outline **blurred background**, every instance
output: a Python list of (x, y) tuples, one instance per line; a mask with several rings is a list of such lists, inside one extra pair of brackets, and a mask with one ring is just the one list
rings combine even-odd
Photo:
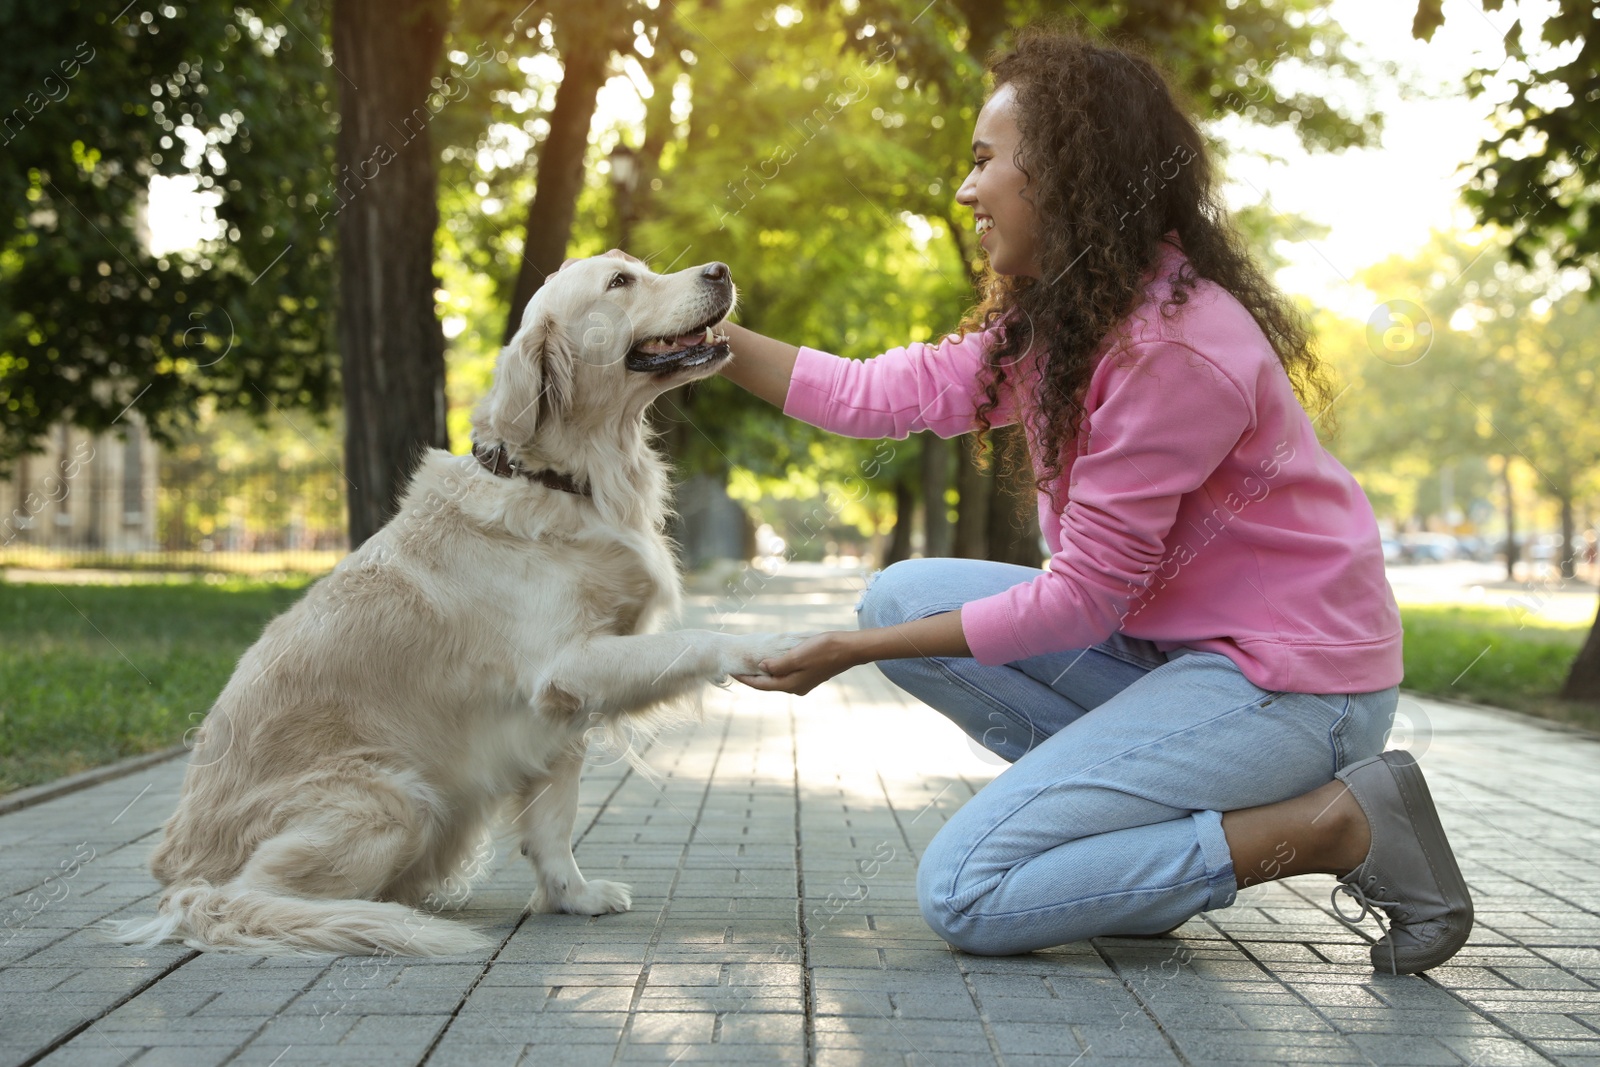
[[(203, 710), (263, 621), (385, 521), (420, 447), (468, 448), (468, 417), (529, 295), (563, 259), (621, 246), (663, 272), (718, 258), (732, 266), (747, 327), (858, 358), (949, 332), (972, 302), (980, 262), (970, 214), (953, 203), (983, 93), (982, 62), (1018, 26), (1044, 17), (1149, 48), (1172, 72), (1223, 161), (1229, 205), (1262, 261), (1311, 315), (1340, 392), (1316, 425), (1374, 502), (1408, 625), (1408, 686), (1591, 722), (1600, 717), (1600, 645), (1593, 635), (1600, 486), (1600, 312), (1592, 298), (1599, 229), (1589, 225), (1600, 140), (1600, 66), (1591, 4), (1484, 0), (1183, 0), (1176, 2), (601, 0), (300, 0), (35, 4), (0, 0), (0, 212), (0, 629), (0, 789), (175, 740)], [(668, 394), (656, 409), (660, 445), (675, 464), (682, 562), (705, 597), (790, 567), (877, 567), (913, 554), (982, 557), (1039, 565), (1043, 555), (1027, 472), (1003, 445), (985, 466), (965, 441), (852, 442), (810, 431), (718, 379)]]

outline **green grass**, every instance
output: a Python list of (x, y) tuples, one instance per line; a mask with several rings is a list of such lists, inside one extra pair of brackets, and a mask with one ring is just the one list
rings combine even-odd
[(291, 604), (305, 588), (306, 579), (272, 583), (237, 579), (119, 585), (0, 584), (0, 793), (180, 742), (188, 728), (197, 725), (231, 674), (239, 656), (256, 639), (267, 620)]
[(1521, 617), (1510, 609), (1498, 607), (1427, 604), (1400, 607), (1405, 633), (1405, 688), (1424, 693), (1490, 704), (1600, 730), (1600, 707), (1561, 701), (1557, 696), (1570, 664), (1587, 633), (1588, 623), (1556, 623), (1534, 617)]

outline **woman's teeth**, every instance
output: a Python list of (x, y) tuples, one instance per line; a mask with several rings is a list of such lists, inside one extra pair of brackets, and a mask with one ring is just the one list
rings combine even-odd
[(981, 237), (994, 227), (993, 219), (988, 217), (981, 216), (975, 219), (975, 225), (976, 233)]

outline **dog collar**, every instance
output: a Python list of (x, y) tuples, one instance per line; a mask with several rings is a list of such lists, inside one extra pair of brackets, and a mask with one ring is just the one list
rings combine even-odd
[(474, 442), (471, 453), (484, 468), (499, 477), (518, 477), (578, 496), (588, 497), (592, 495), (589, 486), (580, 484), (570, 475), (547, 469), (532, 471), (526, 469), (513, 459), (503, 444), (498, 444), (491, 447)]

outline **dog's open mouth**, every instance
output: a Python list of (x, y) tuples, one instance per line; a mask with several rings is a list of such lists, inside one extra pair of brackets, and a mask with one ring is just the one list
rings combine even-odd
[(626, 356), (625, 365), (630, 370), (662, 374), (672, 373), (726, 358), (730, 355), (727, 336), (716, 331), (714, 327), (722, 319), (720, 315), (698, 328), (670, 338), (659, 338), (636, 344)]

